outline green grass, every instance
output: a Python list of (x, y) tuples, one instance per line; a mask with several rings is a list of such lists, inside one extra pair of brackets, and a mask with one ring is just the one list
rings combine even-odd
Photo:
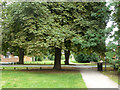
[[(45, 61), (36, 61), (28, 62), (24, 62), (24, 64), (46, 64), (44, 65), (49, 64), (54, 64), (54, 61), (46, 60), (47, 61), (43, 60)], [(62, 61), (61, 59), (61, 64), (65, 64), (63, 59)]]
[(45, 70), (37, 71), (17, 71), (7, 70), (3, 70), (2, 73), (2, 88), (86, 88), (86, 86), (84, 82), (80, 73), (81, 72), (73, 71), (61, 71), (47, 70), (43, 71)]
[(30, 70), (34, 70), (33, 69), (37, 70), (44, 69), (52, 69), (54, 67), (3, 67), (3, 70), (28, 70), (26, 69)]
[[(120, 81), (118, 79), (118, 71), (103, 71), (102, 73), (107, 76), (112, 80), (115, 82), (120, 84)], [(120, 78), (120, 77), (119, 76), (119, 78)], [(119, 81), (119, 82), (118, 83), (118, 81)]]
[(97, 64), (87, 63), (80, 63), (74, 60), (69, 61), (71, 62), (72, 65), (72, 63), (76, 64), (87, 65), (95, 65)]
[[(24, 64), (40, 64), (47, 65), (48, 64), (53, 65), (54, 63), (54, 61), (46, 60), (42, 60), (44, 61), (36, 61), (28, 62), (24, 62)], [(72, 63), (76, 64), (87, 65), (95, 65), (97, 64), (85, 63), (79, 63), (76, 61), (70, 60), (70, 64), (74, 64)], [(61, 59), (61, 64), (65, 64), (63, 59), (62, 61)]]

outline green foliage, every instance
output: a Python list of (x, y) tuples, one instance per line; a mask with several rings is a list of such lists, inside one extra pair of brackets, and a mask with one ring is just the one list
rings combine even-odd
[(88, 55), (82, 54), (78, 54), (80, 55), (75, 56), (75, 60), (80, 63), (89, 63), (90, 61), (90, 59)]
[[(59, 41), (59, 45), (58, 44), (53, 44), (56, 45), (57, 45), (61, 47), (64, 49), (68, 49), (72, 51), (78, 52), (78, 50), (82, 50), (87, 48), (88, 49), (92, 49), (96, 48), (100, 50), (94, 50), (96, 51), (100, 51), (101, 49), (101, 52), (105, 50), (104, 48), (105, 44), (105, 35), (108, 31), (107, 32), (105, 28), (106, 26), (107, 21), (108, 23), (109, 13), (110, 13), (108, 7), (106, 7), (105, 3), (99, 2), (94, 3), (80, 2), (74, 2), (76, 3), (68, 2), (57, 2), (53, 3), (49, 2), (51, 3), (47, 3), (48, 8), (51, 12), (52, 16), (53, 14), (54, 24), (55, 22), (58, 28), (58, 32), (56, 29), (55, 35), (57, 33), (59, 33), (59, 37), (58, 39), (56, 35), (56, 39)], [(69, 44), (67, 41), (70, 41)], [(55, 42), (57, 43), (57, 41)], [(67, 44), (65, 43), (67, 42)]]
[(53, 61), (55, 57), (52, 55), (48, 55), (48, 59)]
[(109, 32), (105, 28), (108, 21), (109, 15), (109, 10), (107, 6), (106, 8), (105, 2), (97, 2), (93, 3), (83, 2), (74, 2), (76, 3), (70, 2), (47, 2), (43, 3), (35, 2), (17, 2), (9, 4), (5, 8), (4, 7), (2, 19), (3, 17), (3, 24), (2, 22), (3, 28), (3, 50), (14, 52), (19, 51), (18, 48), (23, 48), (26, 52), (26, 54), (34, 55), (36, 56), (40, 56), (44, 53), (45, 54), (47, 54), (49, 49), (53, 50), (56, 47), (58, 47), (65, 50), (65, 49), (69, 49), (71, 51), (77, 52), (82, 51), (92, 53), (92, 52), (96, 52), (100, 53), (105, 51), (105, 41), (106, 37), (105, 34)]
[(65, 60), (65, 55), (62, 55), (61, 58), (61, 60)]
[[(54, 55), (49, 54), (48, 57), (49, 60), (53, 61), (55, 57)], [(63, 54), (61, 57), (61, 60), (65, 60), (65, 56)]]
[[(43, 38), (43, 35), (46, 30), (47, 20), (49, 21), (48, 16), (49, 11), (47, 9), (42, 3), (36, 2), (14, 2), (9, 4), (5, 7), (4, 7), (2, 15), (3, 23), (2, 21), (3, 35), (3, 50), (5, 51), (9, 51), (13, 53), (18, 51), (15, 50), (21, 48), (22, 48), (26, 51), (27, 55), (28, 53), (31, 54), (31, 49), (29, 47), (33, 46), (32, 42), (33, 43), (35, 44), (38, 43), (38, 42), (34, 42), (36, 37), (37, 36), (39, 35), (38, 41), (39, 41)], [(40, 45), (38, 46), (40, 47), (44, 44), (40, 43), (36, 45)], [(36, 53), (36, 50), (34, 50), (34, 53)], [(42, 42), (44, 42), (45, 41), (40, 41)]]
[(114, 69), (115, 68), (118, 68), (120, 63), (118, 62), (120, 62), (118, 54), (118, 48), (116, 44), (111, 42), (109, 42), (109, 44), (107, 46), (107, 52), (104, 54), (106, 54), (106, 58), (109, 62), (109, 63), (113, 64)]
[[(115, 33), (109, 37), (113, 38), (113, 41), (109, 43), (107, 47), (108, 51), (107, 51), (106, 55), (109, 60), (109, 62), (113, 64), (114, 66), (114, 68), (118, 69), (120, 65), (120, 46), (119, 48), (120, 44), (120, 16), (119, 18), (120, 14), (120, 1), (118, 2), (113, 2), (109, 5), (112, 6), (114, 6), (114, 10), (111, 11), (113, 11), (112, 20), (114, 20), (115, 24), (113, 24), (115, 29), (116, 26), (118, 29), (119, 30), (115, 31)], [(115, 57), (114, 59), (112, 58)]]
[(43, 60), (42, 57), (38, 56), (36, 56), (35, 59), (35, 61), (42, 61)]
[(38, 59), (37, 57), (38, 61), (42, 61), (42, 57), (38, 57)]
[(82, 53), (81, 53), (77, 55), (75, 55), (75, 60), (80, 63), (89, 63), (91, 61), (97, 62), (99, 59), (99, 58), (96, 53), (94, 53), (91, 55), (86, 54)]

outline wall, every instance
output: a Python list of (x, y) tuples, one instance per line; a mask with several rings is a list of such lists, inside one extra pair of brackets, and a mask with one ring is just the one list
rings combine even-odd
[[(1, 62), (19, 62), (19, 57), (16, 57), (12, 55), (10, 55), (10, 58), (4, 58), (4, 56), (2, 55), (0, 55), (1, 57)], [(32, 57), (24, 56), (24, 61), (32, 61)]]

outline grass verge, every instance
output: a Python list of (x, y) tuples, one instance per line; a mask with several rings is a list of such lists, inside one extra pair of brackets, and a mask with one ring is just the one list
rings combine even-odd
[(3, 70), (2, 73), (2, 88), (86, 88), (86, 86), (84, 82), (80, 73), (81, 72), (75, 71), (65, 70), (61, 71), (47, 70), (40, 70), (34, 71), (36, 70), (31, 71), (19, 70), (20, 71), (7, 70)]
[(107, 76), (112, 80), (118, 84), (120, 85), (120, 79), (119, 81), (120, 77), (118, 73), (118, 71), (113, 70), (109, 70), (109, 69), (108, 67), (107, 71), (102, 71), (103, 74)]

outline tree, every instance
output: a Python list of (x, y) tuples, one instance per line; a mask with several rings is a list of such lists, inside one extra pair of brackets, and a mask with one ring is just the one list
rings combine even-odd
[[(105, 35), (107, 32), (106, 30), (105, 32), (106, 23), (108, 22), (109, 12), (108, 8), (105, 5), (105, 3), (100, 3), (102, 2), (96, 3), (85, 3), (77, 2), (73, 3), (69, 2), (63, 3), (65, 2), (60, 3), (56, 2), (58, 3), (47, 3), (47, 6), (53, 16), (54, 22), (58, 28), (56, 28), (58, 29), (54, 32), (59, 33), (59, 37), (57, 39), (59, 39), (58, 45), (54, 44), (53, 47), (59, 46), (59, 49), (64, 49), (66, 53), (66, 50), (68, 54), (64, 54), (66, 55), (66, 59), (68, 62), (68, 59), (70, 51), (74, 51), (78, 52), (78, 50), (87, 50), (85, 49), (91, 50), (95, 50), (93, 49), (97, 46), (98, 49), (100, 49), (104, 47), (105, 48)], [(54, 40), (52, 40), (56, 43), (58, 41)], [(57, 60), (59, 63), (60, 64), (60, 60)], [(62, 55), (58, 53), (57, 55)], [(56, 37), (52, 37), (54, 38), (56, 39)], [(102, 46), (101, 47), (101, 48), (98, 47)], [(56, 52), (58, 52), (57, 49)], [(101, 9), (102, 7), (102, 11)], [(56, 59), (54, 60), (56, 61)]]
[[(85, 28), (83, 25), (82, 29), (83, 27), (84, 32), (82, 32), (83, 34), (82, 38), (84, 38), (80, 43), (78, 39), (75, 40), (75, 41), (78, 47), (79, 48), (86, 51), (86, 49), (88, 49), (87, 52), (91, 53), (94, 52), (98, 52), (98, 53), (103, 55), (101, 56), (104, 56), (105, 48), (105, 40), (107, 37), (105, 35), (110, 32), (106, 29), (105, 30), (106, 26), (106, 25), (109, 19), (109, 16), (110, 12), (108, 7), (106, 7), (105, 2), (98, 2), (96, 3), (88, 3), (88, 6), (85, 8), (89, 11), (86, 13), (88, 13), (84, 23), (86, 26)], [(80, 26), (76, 27), (79, 28), (79, 27)]]
[(28, 47), (30, 45), (37, 34), (35, 33), (40, 32), (37, 30), (41, 30), (44, 28), (42, 27), (46, 25), (46, 23), (49, 11), (47, 10), (45, 6), (38, 2), (37, 3), (33, 2), (17, 2), (9, 4), (3, 9), (3, 13), (2, 17), (3, 21), (2, 23), (3, 33), (3, 50), (6, 51), (10, 51), (10, 52), (15, 54), (16, 52), (19, 56), (19, 63), (22, 64), (24, 63), (24, 55), (28, 53), (29, 50)]
[(94, 53), (90, 55), (82, 53), (81, 53), (77, 55), (74, 55), (76, 61), (80, 63), (89, 63), (90, 61), (97, 62), (99, 60), (99, 56), (95, 53)]
[[(118, 57), (119, 55), (118, 59), (120, 62), (120, 16), (119, 18), (120, 14), (120, 1), (115, 3), (115, 8), (116, 12), (114, 14), (114, 19), (117, 24), (118, 30), (119, 31), (116, 31), (114, 35), (115, 39), (115, 41), (118, 41)], [(119, 63), (119, 65), (120, 65), (120, 64)]]
[[(71, 3), (73, 2), (60, 2), (50, 3), (52, 2), (44, 3), (27, 3), (23, 2), (25, 3), (15, 3), (10, 5), (6, 10), (5, 14), (2, 15), (4, 16), (7, 15), (7, 18), (3, 17), (4, 21), (3, 20), (4, 32), (4, 42), (6, 46), (4, 47), (8, 46), (10, 47), (6, 49), (14, 48), (12, 50), (16, 48), (19, 50), (24, 49), (21, 51), (23, 51), (27, 52), (24, 54), (34, 54), (36, 55), (41, 53), (39, 52), (44, 52), (44, 54), (47, 50), (51, 49), (54, 51), (55, 55), (54, 65), (54, 69), (61, 69), (61, 51), (62, 49), (66, 51), (66, 62), (68, 61), (70, 53), (70, 51), (74, 51), (77, 52), (81, 50), (84, 51), (88, 50), (91, 52), (95, 49), (92, 49), (98, 45), (104, 46), (105, 35), (106, 31), (104, 31), (106, 24), (108, 16), (108, 13), (106, 13), (107, 9), (105, 5), (105, 3), (95, 3), (77, 2)], [(6, 36), (8, 36), (11, 38), (6, 38)]]
[[(115, 39), (111, 42), (109, 43), (111, 44), (108, 44), (113, 46), (114, 44), (114, 49), (113, 47), (112, 50), (109, 50), (108, 53), (111, 54), (115, 54), (113, 55), (119, 58), (116, 58), (115, 62), (113, 59), (110, 59), (110, 62), (113, 62), (114, 65), (117, 66), (117, 70), (120, 65), (120, 16), (119, 18), (120, 14), (120, 1), (117, 2), (114, 2), (110, 4), (110, 6), (114, 6), (114, 10), (111, 10), (114, 12), (112, 16), (112, 20), (114, 21), (114, 27), (117, 27), (119, 29), (116, 31), (115, 32), (113, 35), (110, 36)], [(107, 47), (109, 48), (107, 49), (111, 49), (111, 47)], [(114, 50), (114, 52), (112, 52), (110, 51)], [(112, 56), (108, 56), (109, 58)]]

